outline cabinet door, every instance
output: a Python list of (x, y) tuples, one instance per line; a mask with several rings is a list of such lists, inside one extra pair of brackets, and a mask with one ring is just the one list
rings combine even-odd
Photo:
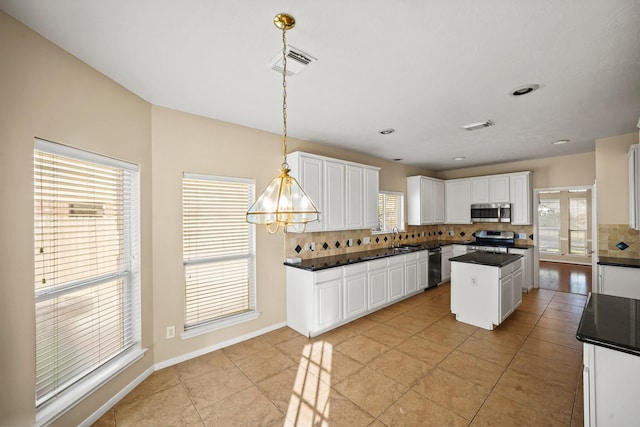
[(508, 274), (500, 279), (500, 289), (499, 314), (500, 322), (504, 321), (507, 317), (511, 314), (513, 305), (513, 285), (512, 274)]
[(432, 182), (431, 180), (426, 178), (422, 178), (420, 185), (420, 224), (433, 224), (434, 222), (433, 200), (434, 194)]
[(346, 276), (344, 280), (345, 313), (344, 318), (349, 319), (357, 317), (366, 312), (368, 308), (367, 303), (367, 273), (362, 273), (354, 276)]
[(434, 198), (434, 207), (433, 205), (434, 213), (434, 223), (439, 224), (443, 224), (445, 221), (445, 196), (444, 181), (432, 181)]
[(365, 181), (364, 202), (365, 206), (364, 213), (364, 228), (373, 228), (378, 226), (379, 217), (378, 214), (379, 179), (379, 171), (375, 169), (364, 168), (364, 183)]
[(471, 203), (489, 203), (489, 179), (484, 177), (477, 177), (471, 179)]
[(452, 246), (446, 246), (442, 248), (441, 261), (441, 282), (450, 280), (451, 276), (451, 261), (449, 260), (453, 255), (453, 250)]
[(418, 288), (418, 282), (417, 261), (410, 261), (405, 264), (405, 295), (411, 294), (417, 292)]
[(369, 303), (368, 307), (370, 311), (387, 303), (387, 268), (373, 270), (368, 273), (369, 297)]
[(504, 175), (502, 176), (495, 176), (489, 177), (489, 203), (510, 203), (510, 179), (509, 175)]
[(418, 289), (426, 289), (428, 285), (428, 255), (427, 251), (419, 252), (417, 264), (418, 285)]
[(315, 298), (316, 326), (315, 330), (321, 330), (339, 324), (342, 320), (342, 278), (320, 283), (315, 285)]
[(532, 201), (531, 178), (531, 173), (523, 173), (521, 174), (512, 174), (510, 177), (510, 201), (512, 205), (511, 214), (511, 223), (515, 225), (528, 225), (532, 224)]
[(346, 165), (346, 203), (347, 229), (360, 229), (364, 228), (364, 211), (365, 207), (364, 192), (364, 170), (362, 167), (351, 165)]
[(512, 274), (512, 278), (513, 282), (512, 287), (512, 307), (511, 311), (515, 310), (522, 302), (522, 291), (524, 287), (524, 271), (523, 266), (524, 262), (521, 261), (522, 265), (516, 270)]
[(320, 212), (319, 221), (314, 221), (307, 224), (306, 229), (307, 232), (320, 231), (323, 229), (323, 184), (324, 176), (323, 163), (322, 159), (308, 156), (297, 153), (292, 153), (288, 158), (291, 169), (291, 174), (297, 179), (304, 190), (314, 203)]
[(389, 265), (388, 270), (388, 286), (389, 302), (400, 298), (404, 295), (404, 262), (401, 263)]
[(638, 286), (638, 277), (640, 273), (640, 269), (636, 268), (604, 265), (599, 265), (600, 275), (600, 292), (605, 294), (635, 299), (640, 299), (640, 286)]
[(345, 164), (337, 162), (326, 160), (324, 169), (326, 186), (325, 191), (325, 214), (324, 218), (326, 230), (340, 230), (345, 228), (346, 221), (345, 214)]
[(445, 203), (446, 207), (445, 211), (446, 223), (457, 224), (467, 224), (471, 222), (470, 211), (470, 195), (471, 193), (470, 180), (452, 180), (450, 181), (445, 181)]

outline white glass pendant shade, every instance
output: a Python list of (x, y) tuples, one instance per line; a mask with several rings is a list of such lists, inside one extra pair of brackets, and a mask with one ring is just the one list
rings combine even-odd
[[(266, 225), (270, 233), (274, 233), (281, 227), (286, 231), (292, 231), (303, 232), (307, 222), (319, 220), (319, 213), (314, 203), (304, 191), (295, 178), (288, 174), (289, 170), (283, 167), (280, 175), (273, 180), (247, 212), (247, 222)], [(290, 226), (294, 230), (287, 230)]]

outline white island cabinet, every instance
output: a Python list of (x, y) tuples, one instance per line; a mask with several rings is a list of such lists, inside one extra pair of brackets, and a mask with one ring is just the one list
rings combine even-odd
[(451, 295), (451, 310), (456, 316), (456, 320), (490, 330), (504, 321), (520, 304), (522, 300), (522, 257), (518, 255), (476, 252), (452, 258)]

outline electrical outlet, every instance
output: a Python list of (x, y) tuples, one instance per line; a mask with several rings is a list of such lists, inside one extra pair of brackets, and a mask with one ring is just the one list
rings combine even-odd
[(526, 233), (518, 233), (517, 235), (517, 239), (525, 239), (527, 238)]
[(371, 238), (369, 237), (364, 237), (363, 240), (364, 244), (370, 244), (371, 240)]
[(166, 329), (166, 339), (171, 339), (175, 337), (175, 326), (168, 326)]
[(477, 277), (472, 277), (471, 280), (471, 285), (474, 286), (478, 286), (478, 281)]
[(349, 247), (353, 246), (353, 241), (352, 239), (348, 239), (347, 244), (348, 248)]
[(449, 230), (448, 234), (450, 235), (448, 236), (454, 236), (454, 232), (453, 230)]
[(310, 246), (310, 250), (313, 251), (315, 251), (316, 246), (315, 242), (311, 242)]

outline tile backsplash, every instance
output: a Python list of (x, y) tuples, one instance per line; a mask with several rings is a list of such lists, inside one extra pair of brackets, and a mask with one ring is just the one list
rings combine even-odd
[(598, 229), (598, 255), (607, 257), (640, 259), (640, 231), (631, 229), (627, 224), (599, 224)]
[[(375, 234), (368, 229), (343, 231), (306, 233), (288, 233), (285, 242), (285, 254), (287, 258), (298, 257), (302, 259), (309, 259), (360, 252), (384, 248), (391, 246), (391, 233)], [(527, 240), (517, 240), (518, 243), (527, 243), (531, 244), (532, 226), (514, 226), (510, 224), (502, 224), (491, 223), (487, 224), (449, 225), (406, 226), (405, 231), (400, 233), (400, 244), (415, 244), (437, 240), (474, 240), (473, 233), (480, 229), (507, 230), (526, 234)]]

